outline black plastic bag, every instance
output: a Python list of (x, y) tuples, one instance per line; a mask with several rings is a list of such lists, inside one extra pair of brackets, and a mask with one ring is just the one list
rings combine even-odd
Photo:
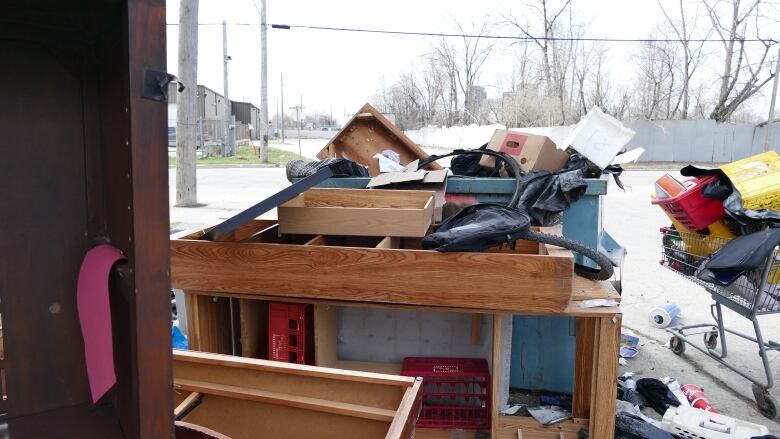
[(679, 406), (680, 402), (664, 383), (659, 380), (651, 378), (643, 378), (636, 381), (636, 389), (645, 399), (648, 407), (652, 408), (661, 415), (664, 415), (667, 410), (671, 406)]
[(357, 163), (344, 158), (329, 158), (322, 160), (308, 162), (304, 160), (292, 160), (287, 163), (286, 168), (286, 174), (288, 181), (293, 182), (297, 179), (304, 178), (315, 173), (325, 167), (329, 167), (333, 173), (334, 177), (369, 177), (368, 170), (363, 166)]

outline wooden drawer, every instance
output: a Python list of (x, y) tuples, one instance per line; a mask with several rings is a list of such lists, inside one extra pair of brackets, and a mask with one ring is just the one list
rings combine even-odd
[(434, 207), (434, 192), (428, 191), (350, 189), (310, 189), (302, 194), (278, 207), (279, 231), (284, 234), (319, 234), (328, 235), (421, 237), (426, 235), (432, 223)]
[(415, 424), (420, 410), (421, 380), (414, 378), (325, 368), (188, 351), (173, 350), (174, 402), (183, 421), (208, 428), (234, 439), (247, 439), (260, 437), (277, 438), (320, 438), (324, 439), (350, 437), (385, 439), (410, 439), (414, 437)]
[(479, 253), (456, 252), (446, 253), (420, 249), (420, 238), (281, 235), (275, 222), (255, 220), (226, 237), (227, 241), (213, 242), (199, 239), (207, 230), (182, 235), (171, 239), (171, 271), (173, 287), (193, 292), (304, 299), (308, 298), (475, 309), (539, 313), (554, 313), (566, 308), (572, 294), (573, 260), (570, 252), (532, 242), (518, 241), (514, 252), (508, 249)]

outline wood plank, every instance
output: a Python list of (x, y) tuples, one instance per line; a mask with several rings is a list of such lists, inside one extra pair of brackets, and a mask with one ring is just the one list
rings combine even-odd
[(174, 363), (190, 363), (228, 367), (234, 369), (240, 369), (271, 372), (275, 373), (324, 378), (336, 380), (400, 386), (405, 388), (411, 386), (416, 380), (412, 377), (405, 377), (367, 372), (348, 371), (337, 369), (271, 361), (200, 352), (188, 351), (173, 349)]
[(182, 414), (183, 413), (188, 410), (200, 400), (202, 396), (202, 394), (198, 392), (191, 392), (174, 410), (174, 419), (179, 419)]
[(476, 313), (471, 315), (471, 322), (470, 343), (476, 345), (481, 344), (481, 331), (483, 319), (481, 314)]
[(406, 389), (398, 410), (399, 415), (394, 418), (386, 435), (386, 439), (413, 439), (415, 436), (415, 425), (418, 419), (422, 403), (421, 393), (422, 378), (417, 378), (412, 387)]
[[(368, 302), (321, 299), (290, 297), (286, 296), (284, 300), (288, 302), (317, 304), (341, 307), (362, 307), (420, 311), (490, 314), (506, 312), (502, 310), (490, 309), (479, 309), (458, 307), (438, 306), (412, 305), (388, 303)], [(571, 300), (563, 311), (555, 312), (546, 312), (533, 309), (519, 310), (515, 314), (534, 315), (547, 315), (581, 317), (598, 317), (615, 316), (621, 314), (620, 307), (581, 308)], [(198, 294), (212, 296), (242, 298), (256, 300), (278, 301), (280, 297), (274, 296), (233, 293), (215, 292), (189, 291), (190, 294)]]
[(574, 373), (573, 392), (573, 416), (576, 418), (590, 418), (591, 393), (594, 368), (593, 370), (594, 351), (596, 332), (594, 325), (598, 323), (600, 319), (592, 318), (576, 318), (576, 337)]
[(187, 290), (370, 302), (441, 306), (521, 312), (558, 313), (566, 307), (570, 298), (573, 262), (566, 257), (493, 253), (443, 253), (427, 251), (367, 248), (317, 247), (315, 252), (311, 246), (226, 243), (198, 241), (171, 241), (173, 287)]
[(390, 423), (355, 417), (340, 416), (329, 413), (309, 410), (286, 406), (234, 399), (211, 395), (204, 399), (199, 409), (191, 413), (185, 420), (212, 429), (228, 436), (232, 439), (282, 438), (287, 439), (307, 439), (315, 437), (319, 439), (343, 439), (348, 431), (349, 437), (371, 439), (384, 439)]
[(435, 191), (417, 190), (400, 190), (384, 189), (380, 190), (368, 189), (317, 188), (316, 188), (312, 188), (282, 205), (314, 207), (340, 207), (398, 209), (418, 209), (425, 206), (434, 195)]
[(491, 438), (497, 439), (497, 429), (500, 405), (500, 388), (501, 366), (501, 324), (504, 317), (502, 314), (493, 314), (493, 332), (492, 355), (491, 388), (491, 409), (490, 413), (491, 419)]
[(338, 334), (337, 317), (337, 310), (335, 306), (320, 304), (314, 304), (314, 327), (315, 349), (315, 364), (319, 366), (342, 368), (336, 365), (337, 361), (337, 338)]
[(599, 318), (597, 326), (594, 350), (595, 355), (594, 362), (594, 371), (598, 371), (593, 377), (590, 419), (590, 436), (609, 439), (614, 436), (616, 404), (615, 390), (617, 385), (618, 371), (618, 355), (620, 339), (621, 316)]
[(240, 335), (241, 355), (245, 357), (268, 359), (268, 306), (267, 301), (244, 299), (239, 299), (239, 315)]
[(185, 291), (185, 299), (188, 311), (188, 329), (190, 333), (190, 341), (191, 349), (206, 352), (227, 354), (232, 352), (231, 347), (229, 309), (229, 300), (224, 297), (215, 297), (190, 293)]
[(346, 403), (322, 399), (287, 394), (208, 382), (174, 378), (174, 388), (184, 390), (236, 399), (280, 405), (341, 415), (387, 422), (392, 422), (396, 412), (391, 410)]

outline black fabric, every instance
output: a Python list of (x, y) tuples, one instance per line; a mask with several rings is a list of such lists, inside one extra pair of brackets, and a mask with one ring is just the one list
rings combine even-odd
[(304, 178), (315, 173), (325, 167), (329, 167), (335, 177), (369, 177), (368, 170), (363, 166), (357, 163), (344, 158), (329, 158), (324, 160), (308, 162), (304, 160), (292, 160), (287, 163), (286, 168), (286, 174), (288, 181), (293, 182), (297, 179)]
[(647, 406), (652, 408), (661, 415), (664, 415), (667, 409), (671, 406), (679, 406), (680, 402), (664, 383), (659, 380), (651, 378), (643, 378), (636, 381), (636, 390), (646, 400)]
[[(480, 165), (479, 162), (482, 156), (471, 154), (461, 154), (453, 157), (451, 161), (450, 168), (454, 175), (477, 177), (499, 177), (499, 169), (504, 165), (504, 161), (498, 158), (495, 159), (496, 166), (491, 169)], [(476, 150), (487, 150), (488, 143), (486, 143)]]
[(620, 400), (628, 402), (640, 408), (643, 408), (647, 406), (647, 402), (645, 398), (639, 393), (634, 389), (622, 388), (618, 388), (618, 397)]
[(615, 439), (675, 439), (672, 435), (649, 423), (637, 416), (625, 412), (621, 412), (616, 415), (615, 426)]
[(723, 179), (719, 178), (705, 185), (702, 191), (702, 196), (709, 198), (718, 200), (722, 201), (726, 199), (733, 192), (733, 188), (729, 182), (724, 183)]
[(769, 229), (738, 237), (730, 241), (705, 263), (702, 270), (697, 274), (698, 278), (704, 281), (721, 285), (729, 285), (736, 279), (746, 272), (758, 269), (763, 265), (766, 259), (780, 242), (780, 228), (776, 229)]
[(528, 212), (536, 225), (547, 226), (555, 225), (559, 223), (563, 212), (587, 190), (587, 181), (583, 178), (588, 165), (586, 160), (578, 154), (573, 154), (570, 158), (566, 169), (555, 173), (551, 173), (547, 171), (531, 171), (521, 178), (521, 194), (518, 206)]
[(778, 439), (778, 437), (773, 435), (765, 435), (763, 436), (756, 436), (749, 438), (752, 439)]
[(434, 232), (422, 238), (422, 248), (427, 249), (434, 249), (440, 251), (482, 251), (488, 248), (507, 243), (512, 244), (530, 229), (530, 218), (523, 212), (503, 205), (486, 203), (465, 207), (453, 216), (446, 219), (437, 226)]

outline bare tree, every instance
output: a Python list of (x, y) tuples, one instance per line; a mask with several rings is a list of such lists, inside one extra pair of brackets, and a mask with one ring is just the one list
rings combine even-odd
[[(475, 118), (474, 114), (477, 113), (474, 95), (474, 88), (481, 72), (482, 67), (493, 49), (493, 44), (483, 38), (489, 26), (489, 17), (485, 16), (478, 30), (476, 25), (473, 22), (469, 33), (459, 21), (453, 20), (456, 29), (463, 35), (462, 42), (458, 56), (461, 61), (456, 71), (457, 78), (459, 87), (464, 97), (464, 109), (468, 115)], [(467, 34), (476, 35), (470, 38)]]
[(739, 0), (712, 0), (703, 2), (714, 30), (723, 42), (723, 69), (719, 79), (720, 85), (718, 95), (709, 117), (719, 122), (727, 121), (743, 103), (754, 95), (766, 84), (771, 81), (777, 72), (771, 72), (772, 63), (769, 57), (770, 49), (778, 42), (768, 39), (763, 39), (761, 48), (749, 50), (745, 43), (748, 29), (755, 30), (756, 36), (760, 39), (759, 32), (761, 27), (759, 23), (764, 17), (761, 10), (761, 0), (750, 0), (746, 2)]
[(698, 2), (692, 18), (686, 16), (683, 0), (678, 0), (678, 9), (679, 17), (673, 18), (664, 6), (661, 0), (657, 0), (658, 4), (674, 34), (677, 38), (682, 48), (682, 53), (683, 59), (681, 64), (682, 72), (680, 76), (680, 92), (676, 104), (671, 112), (673, 114), (679, 112), (681, 119), (687, 119), (689, 114), (691, 80), (695, 72), (702, 63), (704, 56), (702, 50), (704, 46), (704, 42), (693, 43), (691, 40), (698, 27), (697, 23), (699, 18), (699, 7)]

